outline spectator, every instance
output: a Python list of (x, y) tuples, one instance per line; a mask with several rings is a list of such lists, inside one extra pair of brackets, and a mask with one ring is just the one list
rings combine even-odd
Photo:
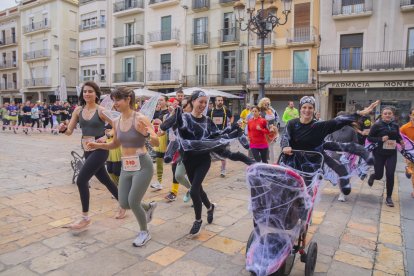
[(240, 118), (242, 122), (242, 129), (246, 129), (245, 128), (247, 125), (247, 116), (250, 114), (251, 110), (250, 112), (251, 105), (248, 103), (247, 102), (245, 109), (241, 112), (240, 117)]
[(283, 114), (283, 115), (282, 119), (285, 124), (287, 124), (287, 122), (295, 118), (299, 118), (299, 114), (298, 110), (294, 107), (294, 105), (293, 101), (290, 101)]

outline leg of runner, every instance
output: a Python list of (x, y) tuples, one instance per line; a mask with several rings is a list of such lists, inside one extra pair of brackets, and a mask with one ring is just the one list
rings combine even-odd
[(186, 172), (185, 167), (182, 161), (180, 161), (177, 165), (175, 173), (175, 177), (178, 182), (179, 183), (187, 188), (187, 191), (183, 198), (184, 203), (188, 202), (191, 196), (190, 195), (190, 191), (191, 185), (186, 175)]

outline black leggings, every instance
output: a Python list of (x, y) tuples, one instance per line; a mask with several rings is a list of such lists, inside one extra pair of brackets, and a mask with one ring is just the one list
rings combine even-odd
[(204, 204), (208, 210), (212, 206), (207, 196), (202, 187), (202, 183), (210, 167), (211, 163), (211, 159), (210, 154), (203, 154), (201, 155), (191, 155), (186, 158), (183, 161), (187, 174), (191, 183), (191, 187), (190, 194), (193, 202), (196, 220), (201, 220), (202, 208), (202, 204)]
[(397, 151), (396, 151), (391, 155), (384, 155), (374, 152), (375, 161), (374, 166), (375, 174), (375, 180), (379, 180), (382, 179), (384, 172), (384, 168), (385, 166), (386, 175), (386, 179), (387, 197), (391, 197), (393, 192), (394, 184), (394, 176), (396, 168), (397, 158)]
[(36, 122), (37, 125), (37, 128), (40, 128), (40, 119), (39, 118), (37, 119), (32, 119), (32, 126), (31, 127), (33, 128)]
[(107, 150), (98, 150), (85, 152), (85, 162), (81, 169), (77, 178), (77, 184), (80, 195), (82, 206), (82, 212), (89, 212), (89, 199), (90, 197), (88, 181), (95, 175), (98, 180), (107, 187), (107, 188), (116, 199), (118, 199), (118, 190), (116, 185), (112, 181), (107, 172), (105, 168), (105, 161), (107, 160), (109, 153)]
[(251, 148), (251, 151), (256, 162), (259, 162), (268, 163), (267, 159), (268, 153), (268, 148), (261, 149), (255, 148)]
[(248, 165), (250, 165), (256, 163), (255, 160), (252, 159), (244, 154), (240, 152), (233, 152), (226, 148), (217, 148), (219, 149), (215, 149), (214, 152), (215, 153), (222, 157), (227, 158), (233, 161), (240, 161)]
[(172, 162), (171, 168), (172, 166), (173, 180), (173, 184), (179, 183), (176, 179), (175, 174), (177, 166), (177, 164), (175, 161), (173, 164)]

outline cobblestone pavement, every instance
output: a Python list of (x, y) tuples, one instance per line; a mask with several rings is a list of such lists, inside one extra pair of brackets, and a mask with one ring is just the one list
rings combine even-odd
[[(220, 162), (214, 162), (207, 178), (205, 188), (212, 201), (218, 203), (213, 224), (204, 226), (200, 236), (195, 241), (185, 238), (195, 217), (189, 203), (182, 203), (183, 188), (176, 202), (166, 203), (163, 198), (168, 192), (171, 179), (170, 166), (166, 166), (164, 189), (158, 192), (147, 191), (146, 200), (157, 200), (159, 204), (149, 228), (153, 239), (143, 248), (134, 248), (131, 243), (138, 230), (138, 226), (130, 210), (126, 219), (117, 221), (113, 217), (118, 204), (97, 180), (91, 181), (91, 213), (93, 222), (89, 229), (75, 237), (64, 226), (71, 222), (80, 212), (80, 202), (76, 186), (71, 184), (70, 150), (80, 150), (78, 137), (53, 136), (49, 134), (16, 135), (0, 132), (0, 275), (227, 275), (250, 275), (244, 268), (245, 245), (252, 228), (252, 220), (247, 208), (248, 202), (248, 192), (245, 185), (244, 165), (228, 161), (228, 175), (224, 179), (219, 177)], [(314, 213), (313, 224), (309, 230), (309, 237), (318, 242), (319, 251), (315, 275), (404, 275), (404, 249), (401, 231), (399, 197), (398, 192), (394, 192), (395, 208), (389, 208), (383, 204), (383, 181), (377, 181), (372, 188), (356, 179), (353, 183), (354, 188), (346, 203), (337, 202), (338, 189), (328, 184), (323, 185), (321, 199)], [(291, 275), (304, 275), (304, 264), (297, 259)], [(413, 261), (405, 258), (409, 264)]]

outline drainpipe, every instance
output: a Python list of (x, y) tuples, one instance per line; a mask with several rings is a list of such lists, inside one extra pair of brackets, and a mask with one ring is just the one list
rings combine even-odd
[(386, 36), (385, 38), (386, 34), (387, 23), (385, 21), (384, 25), (383, 38), (383, 51), (385, 51), (385, 42)]

